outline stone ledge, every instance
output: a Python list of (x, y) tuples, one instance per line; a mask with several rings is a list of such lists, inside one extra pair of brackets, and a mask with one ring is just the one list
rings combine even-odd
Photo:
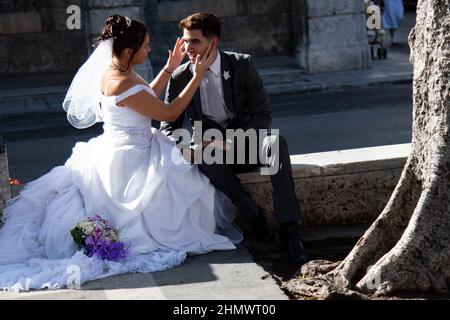
[[(410, 144), (393, 145), (337, 151), (291, 156), (296, 195), (301, 209), (304, 215), (300, 225), (308, 227), (351, 225), (358, 225), (371, 223), (379, 214), (386, 204), (399, 179), (410, 150)], [(276, 227), (272, 214), (272, 201), (270, 176), (261, 176), (258, 171), (238, 175), (244, 186), (259, 205), (265, 209), (269, 223)]]
[[(354, 149), (333, 151), (290, 156), (294, 179), (297, 178), (309, 178), (313, 177), (355, 173), (371, 171), (381, 171), (395, 169), (402, 169), (410, 150), (410, 144), (400, 144), (396, 145), (391, 145)], [(242, 184), (252, 184), (266, 182), (270, 182), (270, 176), (259, 175), (259, 171), (239, 174)]]
[[(300, 223), (303, 227), (354, 226), (370, 224), (379, 214), (386, 204), (397, 183), (410, 151), (410, 144), (393, 145), (298, 155), (292, 155), (291, 160), (296, 193), (299, 204), (304, 216)], [(272, 187), (270, 181), (270, 176), (261, 176), (258, 171), (239, 175), (244, 187), (252, 196), (259, 205), (264, 208), (269, 222), (273, 228), (277, 228), (272, 215)], [(6, 200), (11, 198), (11, 189), (9, 185), (7, 156), (6, 152), (0, 155), (0, 213)], [(19, 191), (16, 187), (13, 191), (17, 195)]]

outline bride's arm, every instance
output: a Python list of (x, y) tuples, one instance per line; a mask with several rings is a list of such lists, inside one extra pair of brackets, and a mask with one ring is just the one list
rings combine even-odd
[[(203, 57), (197, 56), (192, 79), (178, 96), (171, 103), (167, 104), (163, 102), (154, 96), (143, 90), (121, 101), (120, 104), (127, 107), (152, 119), (160, 121), (175, 121), (186, 108), (192, 99), (200, 84), (204, 73), (214, 61), (215, 55), (211, 54), (217, 48), (213, 45), (211, 45), (204, 54)], [(128, 80), (123, 86), (124, 89), (128, 89), (136, 84)]]
[(179, 38), (178, 38), (175, 44), (173, 51), (169, 50), (169, 55), (167, 63), (164, 67), (149, 85), (153, 89), (157, 96), (160, 96), (164, 90), (173, 72), (180, 64), (184, 58), (186, 54), (184, 47), (184, 40)]

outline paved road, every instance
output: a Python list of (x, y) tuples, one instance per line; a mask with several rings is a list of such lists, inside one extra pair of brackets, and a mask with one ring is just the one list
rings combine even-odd
[[(342, 91), (320, 92), (308, 94), (279, 96), (270, 98), (274, 114), (273, 127), (278, 128), (288, 141), (291, 154), (307, 153), (404, 143), (410, 142), (412, 117), (411, 84), (398, 84), (396, 85), (367, 87)], [(11, 119), (0, 124), (0, 132), (10, 132), (5, 134), (5, 140), (7, 144), (11, 177), (15, 177), (27, 182), (40, 176), (55, 166), (64, 164), (65, 160), (70, 156), (73, 145), (78, 141), (86, 141), (100, 133), (102, 127), (98, 125), (86, 130), (78, 130), (68, 127), (64, 118), (60, 115), (48, 115), (27, 119)]]

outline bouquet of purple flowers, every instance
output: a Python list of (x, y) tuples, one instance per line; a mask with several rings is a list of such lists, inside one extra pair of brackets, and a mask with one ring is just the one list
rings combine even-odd
[(83, 251), (83, 253), (89, 257), (96, 256), (103, 260), (119, 261), (120, 260), (126, 258), (128, 252), (123, 243), (118, 240), (118, 231), (99, 215), (95, 215), (93, 218), (89, 217), (77, 223), (71, 231), (71, 234), (75, 242)]

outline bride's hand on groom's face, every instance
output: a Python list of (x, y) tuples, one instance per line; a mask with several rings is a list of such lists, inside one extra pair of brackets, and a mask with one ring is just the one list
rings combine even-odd
[(195, 60), (194, 69), (194, 74), (197, 74), (201, 76), (205, 73), (207, 69), (211, 66), (214, 61), (216, 57), (216, 53), (217, 47), (214, 43), (211, 42), (206, 50), (202, 56), (198, 55), (197, 56)]
[(173, 50), (169, 50), (169, 55), (168, 60), (166, 64), (166, 69), (167, 67), (168, 71), (172, 72), (180, 65), (187, 53), (185, 49), (184, 43), (184, 39), (177, 38), (177, 40), (174, 46)]

